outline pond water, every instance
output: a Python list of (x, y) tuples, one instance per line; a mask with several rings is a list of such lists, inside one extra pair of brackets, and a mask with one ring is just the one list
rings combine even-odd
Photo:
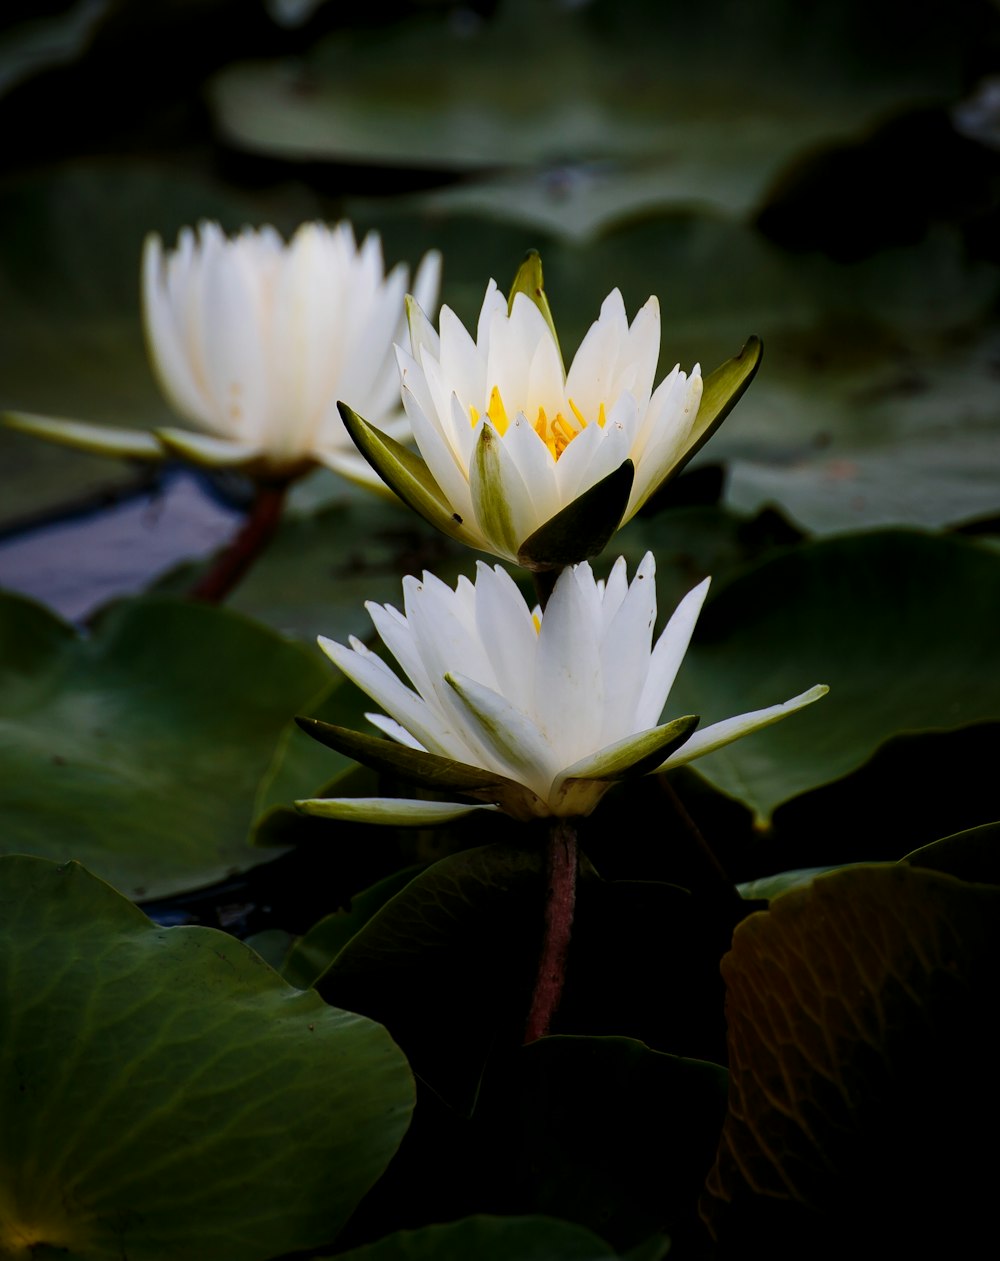
[(69, 621), (84, 622), (107, 601), (147, 589), (156, 579), (183, 562), (211, 554), (232, 535), (242, 515), (239, 505), (223, 497), (208, 480), (188, 469), (165, 470), (152, 488), (144, 487), (106, 504), (0, 535), (0, 586), (40, 600)]

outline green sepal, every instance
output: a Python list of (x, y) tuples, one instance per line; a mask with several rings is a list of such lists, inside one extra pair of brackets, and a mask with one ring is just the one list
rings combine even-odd
[(698, 715), (687, 715), (634, 736), (627, 737), (566, 769), (563, 773), (566, 782), (583, 779), (609, 781), (616, 781), (649, 773), (688, 740), (700, 721)]
[(6, 412), (1, 419), (7, 427), (56, 443), (94, 454), (148, 461), (162, 461), (167, 454), (153, 433), (144, 430), (120, 429), (116, 427), (20, 412)]
[(520, 292), (528, 297), (538, 308), (551, 331), (565, 376), (565, 367), (554, 322), (544, 289), (543, 274), (540, 256), (537, 250), (532, 249), (528, 251), (515, 276), (508, 298), (508, 315), (512, 312), (515, 296)]
[(497, 807), (491, 804), (445, 802), (390, 798), (315, 798), (295, 801), (295, 806), (303, 814), (340, 821), (398, 827), (423, 827), (443, 825), (465, 817), (476, 811), (496, 811)]
[(634, 464), (629, 458), (615, 470), (579, 496), (533, 532), (521, 545), (518, 551), (518, 562), (527, 569), (538, 570), (564, 567), (597, 555), (603, 550), (617, 529), (627, 506), (634, 478)]
[(761, 339), (754, 335), (747, 340), (738, 355), (726, 361), (704, 378), (701, 402), (689, 444), (683, 455), (671, 469), (665, 481), (669, 481), (677, 475), (723, 423), (747, 389), (755, 376), (762, 358), (763, 346)]
[(479, 526), (490, 541), (503, 547), (508, 555), (512, 557), (518, 554), (518, 545), (509, 503), (504, 491), (504, 483), (501, 468), (505, 457), (509, 462), (510, 458), (503, 450), (501, 439), (489, 423), (484, 423), (475, 447), (473, 477), (470, 482)]
[(343, 402), (338, 402), (338, 408), (346, 428), (358, 449), (375, 471), (405, 504), (443, 532), (463, 542), (467, 538), (460, 522), (456, 520), (449, 503), (423, 460), (411, 451), (367, 422)]
[(512, 781), (502, 775), (434, 754), (415, 749), (385, 738), (373, 736), (312, 718), (297, 716), (295, 721), (305, 733), (327, 746), (379, 772), (395, 774), (419, 786), (438, 791), (480, 792), (514, 785)]

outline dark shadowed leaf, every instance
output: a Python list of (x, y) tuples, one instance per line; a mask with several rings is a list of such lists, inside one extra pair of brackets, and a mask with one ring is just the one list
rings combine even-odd
[(997, 1160), (980, 1142), (1000, 1120), (994, 1091), (975, 1066), (989, 1061), (993, 1039), (992, 1001), (1000, 940), (1000, 890), (903, 865), (845, 868), (776, 898), (769, 910), (752, 915), (735, 930), (732, 952), (724, 959), (730, 1055), (730, 1109), (703, 1209), (726, 1258), (744, 1255), (747, 1238), (766, 1237), (773, 1257), (842, 1257), (859, 1238), (875, 1253), (898, 1248), (901, 1255), (969, 1255), (990, 1217)]

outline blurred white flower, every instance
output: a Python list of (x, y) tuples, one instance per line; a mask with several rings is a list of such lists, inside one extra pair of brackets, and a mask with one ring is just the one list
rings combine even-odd
[(611, 291), (566, 373), (542, 285), (538, 256), (529, 257), (519, 273), (509, 303), (490, 281), (473, 339), (451, 309), (442, 307), (438, 333), (416, 299), (408, 304), (412, 352), (402, 346), (398, 352), (404, 403), (422, 459), (417, 462), (383, 442), (366, 420), (344, 411), (351, 433), (378, 471), (402, 498), (441, 529), (480, 550), (536, 568), (556, 567), (593, 556), (666, 480), (678, 471), (722, 420), (752, 377), (760, 351), (756, 338), (740, 358), (721, 368), (701, 411), (703, 383), (697, 364), (689, 376), (677, 366), (653, 389), (661, 342), (658, 299), (651, 297), (629, 325), (621, 292)]
[[(302, 225), (287, 245), (273, 228), (246, 229), (231, 239), (213, 222), (182, 230), (175, 250), (167, 251), (155, 233), (146, 239), (142, 267), (143, 313), (150, 356), (163, 391), (177, 412), (205, 433), (170, 428), (158, 432), (162, 441), (180, 454), (199, 463), (238, 465), (259, 476), (291, 477), (319, 462), (354, 480), (380, 485), (348, 436), (335, 406), (339, 398), (379, 416), (385, 430), (405, 439), (409, 430), (400, 410), (393, 342), (407, 343), (404, 304), (410, 274), (402, 264), (385, 276), (380, 238), (371, 232), (359, 248), (347, 222), (329, 228), (317, 222)], [(440, 256), (434, 251), (423, 257), (413, 290), (433, 306), (439, 290)]]
[[(587, 562), (566, 569), (559, 577), (544, 613), (530, 609), (506, 570), (480, 562), (475, 584), (461, 577), (455, 591), (430, 574), (404, 580), (404, 612), (369, 602), (367, 607), (377, 631), (411, 686), (356, 638), (348, 646), (321, 638), (319, 643), (339, 668), (386, 711), (367, 716), (388, 739), (370, 737), (309, 719), (298, 720), (308, 733), (353, 757), (443, 791), (454, 790), (495, 804), (516, 818), (588, 815), (615, 780), (683, 764), (779, 720), (824, 695), (828, 688), (818, 685), (786, 702), (716, 723), (696, 733), (697, 717), (681, 717), (660, 725), (661, 715), (690, 640), (708, 585), (708, 579), (684, 597), (654, 646), (656, 603), (653, 556), (647, 553), (629, 585), (623, 557), (616, 562), (606, 584), (596, 580)], [(438, 822), (484, 806), (394, 799), (315, 799), (297, 804), (311, 814), (396, 823)]]

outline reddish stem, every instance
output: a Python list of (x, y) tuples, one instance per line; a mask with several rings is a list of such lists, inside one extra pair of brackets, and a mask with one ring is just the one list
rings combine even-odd
[(259, 483), (249, 512), (239, 532), (210, 568), (190, 591), (190, 598), (217, 605), (232, 591), (267, 545), (278, 528), (289, 483), (277, 483)]
[(547, 892), (542, 950), (530, 1011), (525, 1032), (525, 1044), (546, 1035), (562, 996), (574, 913), (577, 869), (577, 835), (572, 821), (557, 817), (551, 826), (547, 857)]

